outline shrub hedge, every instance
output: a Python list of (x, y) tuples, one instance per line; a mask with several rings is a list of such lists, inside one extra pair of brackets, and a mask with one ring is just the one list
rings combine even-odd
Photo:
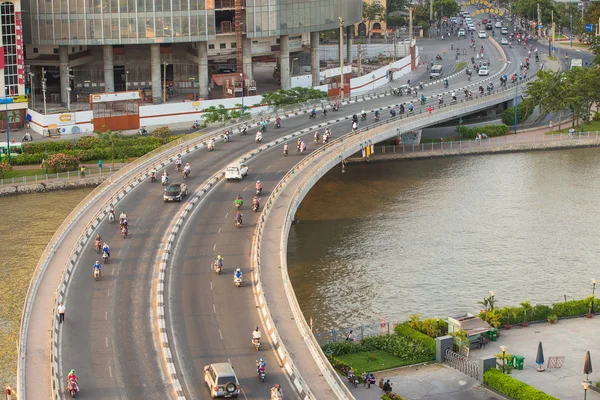
[(408, 321), (403, 323), (398, 325), (394, 329), (396, 334), (407, 338), (415, 342), (420, 343), (426, 348), (428, 348), (432, 355), (432, 358), (435, 358), (436, 347), (436, 343), (434, 339), (425, 334), (420, 332), (412, 328), (408, 325)]
[(535, 388), (508, 375), (497, 369), (493, 368), (485, 372), (484, 377), (484, 383), (490, 387), (515, 400), (558, 400), (557, 398), (549, 395)]
[(478, 127), (471, 128), (467, 127), (462, 127), (456, 131), (460, 131), (461, 138), (462, 140), (469, 139), (475, 139), (478, 133), (485, 134), (489, 137), (493, 137), (505, 135), (508, 132), (509, 128), (507, 125), (502, 124), (500, 125), (493, 125)]
[(390, 394), (385, 394), (381, 396), (381, 399), (384, 400), (403, 400), (405, 399), (401, 396), (393, 392), (388, 393)]
[[(527, 313), (527, 321), (545, 321), (550, 315), (554, 314), (559, 317), (569, 317), (580, 316), (589, 313), (592, 297), (590, 296), (584, 299), (572, 300), (565, 302), (554, 303), (552, 306), (538, 304), (533, 306)], [(500, 314), (500, 321), (501, 325), (514, 324), (520, 323), (524, 321), (524, 309), (521, 307), (504, 307), (498, 310)], [(594, 309), (600, 311), (600, 299), (594, 298)], [(480, 314), (481, 318), (485, 319), (486, 311)]]
[[(521, 123), (531, 116), (535, 108), (535, 104), (531, 98), (526, 98), (518, 104), (517, 115), (517, 123)], [(515, 111), (513, 106), (505, 110), (502, 114), (502, 123), (509, 126), (514, 125), (514, 115)]]

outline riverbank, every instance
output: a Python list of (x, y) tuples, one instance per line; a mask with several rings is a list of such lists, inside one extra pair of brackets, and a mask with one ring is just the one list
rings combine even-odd
[(69, 190), (96, 187), (110, 176), (106, 175), (105, 176), (101, 176), (86, 178), (81, 178), (70, 180), (51, 180), (44, 182), (25, 184), (6, 184), (0, 188), (0, 197), (24, 194), (38, 193), (42, 193), (61, 190)]
[[(545, 151), (596, 147), (600, 147), (600, 140), (595, 137), (588, 139), (567, 139), (552, 141), (539, 141), (531, 143), (514, 143), (504, 144), (500, 142), (496, 144), (496, 139), (490, 139), (488, 144), (486, 140), (482, 141), (471, 141), (459, 147), (457, 143), (445, 143), (432, 145), (428, 144), (424, 145), (404, 146), (404, 153), (402, 146), (395, 146), (394, 151), (377, 154), (377, 151), (369, 157), (354, 156), (350, 157), (345, 160), (346, 164), (372, 162), (380, 162), (400, 160), (411, 160), (440, 158), (458, 156), (513, 153), (520, 152)], [(388, 152), (393, 146), (386, 146)]]

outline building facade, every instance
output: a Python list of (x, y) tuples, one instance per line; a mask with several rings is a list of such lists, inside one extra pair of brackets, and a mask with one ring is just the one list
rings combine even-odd
[(253, 57), (275, 57), (281, 67), (281, 88), (290, 88), (290, 52), (299, 51), (310, 42), (314, 61), (319, 64), (314, 58), (314, 48), (318, 48), (318, 31), (339, 28), (341, 17), (344, 26), (350, 27), (361, 20), (362, 0), (22, 0), (29, 10), (29, 17), (26, 24), (26, 61), (34, 75), (34, 82), (42, 78), (42, 67), (50, 96), (64, 104), (73, 96), (72, 101), (84, 101), (92, 93), (112, 92), (139, 89), (148, 94), (147, 102), (162, 103), (166, 85), (172, 91), (189, 95), (191, 99), (209, 97), (209, 76), (223, 72), (239, 72), (237, 67), (243, 64), (243, 74), (248, 81), (252, 81)]
[[(357, 37), (362, 38), (370, 36), (378, 38), (386, 35), (387, 26), (385, 17), (369, 21), (365, 20), (361, 18), (361, 22), (355, 25), (355, 32)], [(387, 0), (364, 0), (364, 2), (371, 6), (378, 5), (387, 10)]]

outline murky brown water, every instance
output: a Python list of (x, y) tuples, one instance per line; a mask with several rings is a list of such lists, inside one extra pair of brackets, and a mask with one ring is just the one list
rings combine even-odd
[(479, 310), (477, 303), (493, 289), (502, 307), (529, 300), (533, 303), (548, 303), (561, 301), (565, 293), (568, 298), (583, 298), (592, 294), (592, 278), (600, 279), (597, 257), (600, 250), (600, 215), (596, 201), (600, 196), (600, 180), (598, 176), (600, 149), (573, 150), (476, 156), (365, 165), (350, 164), (343, 175), (337, 167), (317, 184), (304, 200), (297, 215), (301, 222), (291, 228), (288, 254), (290, 275), (300, 304), (306, 317), (312, 317), (316, 329), (323, 330), (377, 323), (381, 320), (401, 321), (414, 313), (439, 317)]
[(8, 383), (16, 387), (17, 346), (23, 304), (32, 274), (42, 253), (53, 234), (73, 208), (93, 189), (87, 188), (74, 190), (4, 197), (0, 198), (0, 211), (2, 215), (0, 226), (0, 302), (0, 384)]

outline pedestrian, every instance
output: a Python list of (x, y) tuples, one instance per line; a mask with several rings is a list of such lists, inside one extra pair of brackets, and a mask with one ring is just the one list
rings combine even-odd
[(347, 336), (346, 341), (355, 341), (354, 334), (353, 335), (353, 330), (350, 330), (349, 334)]
[(5, 389), (6, 399), (8, 400), (12, 400), (12, 396), (14, 393), (14, 389), (13, 391), (12, 387), (8, 384), (5, 385)]
[(59, 323), (65, 322), (64, 321), (64, 317), (65, 309), (66, 309), (62, 302), (58, 305), (57, 310), (57, 311), (59, 315)]
[(431, 116), (432, 112), (432, 108), (430, 105), (428, 108), (428, 112)]
[(85, 177), (86, 168), (83, 165), (80, 169), (81, 176), (82, 178)]
[(550, 120), (549, 123), (549, 128), (552, 129), (553, 127), (552, 120)]

